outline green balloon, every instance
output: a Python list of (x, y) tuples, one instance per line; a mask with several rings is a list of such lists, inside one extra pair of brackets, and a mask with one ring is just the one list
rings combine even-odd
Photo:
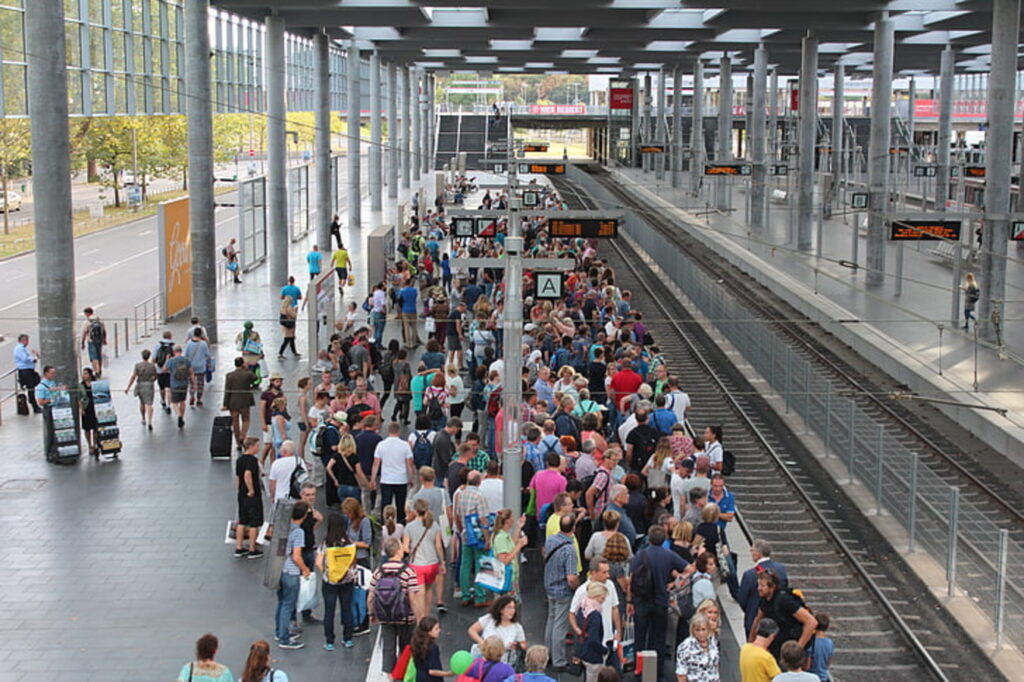
[(465, 673), (471, 665), (473, 661), (473, 658), (469, 652), (464, 650), (456, 651), (451, 655), (449, 669), (456, 675), (461, 675)]

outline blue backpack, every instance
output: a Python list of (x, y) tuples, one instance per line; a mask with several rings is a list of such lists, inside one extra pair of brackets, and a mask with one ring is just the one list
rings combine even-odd
[(432, 464), (433, 452), (433, 447), (431, 442), (428, 438), (428, 431), (422, 432), (415, 432), (416, 440), (413, 449), (413, 457), (414, 463), (417, 469), (424, 466), (429, 466)]

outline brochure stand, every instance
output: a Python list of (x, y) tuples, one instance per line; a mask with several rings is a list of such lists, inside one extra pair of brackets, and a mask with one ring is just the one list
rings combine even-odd
[(92, 391), (94, 407), (98, 425), (97, 434), (97, 444), (100, 454), (106, 457), (116, 457), (123, 447), (119, 437), (119, 430), (115, 408), (111, 399), (109, 382), (105, 380), (97, 380), (92, 383)]
[(46, 457), (48, 462), (63, 463), (74, 463), (80, 456), (79, 436), (77, 418), (71, 400), (70, 395), (67, 390), (56, 390), (52, 392), (53, 398), (52, 402), (45, 411), (44, 417), (46, 433)]

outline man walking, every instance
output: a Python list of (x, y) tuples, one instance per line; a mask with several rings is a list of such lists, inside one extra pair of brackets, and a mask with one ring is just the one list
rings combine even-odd
[(232, 422), (232, 428), (237, 447), (241, 452), (249, 429), (251, 418), (251, 409), (255, 403), (252, 393), (251, 387), (255, 379), (253, 373), (245, 367), (244, 359), (238, 356), (234, 362), (235, 369), (225, 375), (225, 379), (222, 409), (229, 411)]
[(559, 533), (548, 538), (543, 547), (544, 575), (544, 585), (548, 603), (547, 619), (545, 629), (545, 643), (550, 650), (553, 668), (557, 673), (565, 672), (568, 664), (565, 642), (565, 636), (569, 626), (568, 616), (574, 592), (579, 586), (576, 552), (573, 548), (575, 524), (575, 515), (562, 516), (559, 523)]
[[(652, 525), (648, 530), (649, 546), (636, 554), (631, 562), (630, 569), (631, 578), (627, 592), (627, 602), (633, 605), (636, 627), (636, 651), (651, 650), (657, 652), (659, 672), (668, 658), (666, 654), (666, 634), (669, 597), (667, 586), (672, 579), (689, 572), (687, 562), (674, 552), (661, 547), (667, 537), (662, 525)], [(660, 673), (656, 678), (661, 679)]]
[(191, 369), (191, 375), (189, 389), (189, 405), (202, 407), (202, 400), (204, 392), (206, 374), (211, 359), (209, 347), (202, 335), (202, 328), (197, 326), (193, 328), (192, 336), (185, 345), (184, 355), (189, 361)]
[(184, 416), (185, 401), (191, 380), (192, 370), (190, 360), (183, 356), (183, 350), (179, 344), (173, 347), (173, 355), (165, 365), (170, 377), (169, 383), (171, 396), (170, 400), (172, 408), (178, 415), (177, 422), (179, 428), (183, 428), (185, 423)]
[(85, 320), (82, 328), (80, 345), (83, 350), (88, 348), (88, 355), (95, 378), (100, 378), (102, 373), (102, 354), (103, 348), (107, 343), (107, 334), (105, 325), (94, 312), (93, 308), (87, 306), (84, 310)]
[(421, 343), (418, 337), (417, 324), (417, 305), (418, 291), (410, 279), (410, 283), (400, 290), (399, 295), (401, 306), (400, 316), (402, 327), (403, 341), (406, 347), (411, 348), (421, 345)]
[[(486, 591), (475, 585), (475, 576), (479, 559), (483, 556), (488, 545), (486, 521), (490, 510), (486, 500), (479, 489), (482, 476), (479, 472), (470, 471), (465, 487), (455, 496), (454, 507), (455, 522), (462, 541), (458, 581), (463, 601), (462, 606), (475, 605), (482, 608), (489, 604)], [(473, 520), (473, 514), (480, 527), (469, 528), (468, 523)]]
[(408, 488), (415, 480), (412, 450), (407, 442), (400, 437), (401, 427), (397, 422), (391, 422), (388, 427), (388, 437), (382, 440), (375, 448), (373, 466), (370, 479), (374, 486), (379, 472), (381, 492), (381, 506), (385, 507), (394, 501), (396, 509), (404, 511)]
[(415, 608), (419, 601), (412, 596), (420, 591), (415, 571), (404, 562), (404, 550), (401, 542), (395, 538), (388, 538), (383, 545), (384, 553), (389, 557), (374, 573), (371, 577), (367, 599), (367, 609), (371, 622), (381, 626), (380, 636), (383, 649), (383, 671), (387, 677), (396, 664), (400, 651), (411, 642), (414, 624), (419, 620)]
[(162, 409), (168, 414), (172, 413), (169, 405), (170, 391), (170, 373), (167, 367), (167, 362), (173, 356), (174, 344), (171, 331), (167, 330), (163, 334), (162, 338), (152, 352), (157, 372), (157, 385)]
[(322, 255), (317, 244), (313, 244), (312, 249), (307, 255), (306, 258), (308, 264), (309, 278), (311, 280), (315, 279), (321, 272), (322, 266)]
[(38, 351), (28, 348), (29, 334), (19, 334), (13, 353), (18, 382), (21, 388), (25, 389), (28, 395), (28, 400), (32, 407), (34, 413), (40, 413), (41, 409), (37, 403), (34, 390), (41, 380), (35, 368), (39, 360)]
[(462, 421), (457, 417), (451, 417), (447, 422), (444, 428), (437, 433), (433, 441), (433, 467), (438, 477), (443, 480), (447, 475), (449, 465), (456, 451), (459, 437), (462, 431)]
[[(254, 437), (247, 437), (239, 446), (243, 451), (237, 460), (235, 469), (238, 511), (238, 523), (236, 529), (236, 548), (234, 554), (235, 558), (257, 559), (263, 556), (256, 543), (258, 533), (264, 519), (259, 469), (257, 457), (260, 441)], [(247, 537), (249, 550), (243, 547)]]

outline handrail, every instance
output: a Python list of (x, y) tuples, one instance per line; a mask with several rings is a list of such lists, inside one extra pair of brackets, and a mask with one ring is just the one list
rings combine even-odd
[[(158, 292), (133, 306), (132, 318), (133, 324), (133, 338), (136, 343), (140, 343), (159, 327), (162, 322), (162, 292)], [(126, 339), (127, 337), (127, 324), (126, 326)]]
[(0, 387), (0, 424), (2, 424), (2, 406), (5, 401), (15, 396), (19, 393), (19, 387), (17, 381), (17, 368), (13, 368), (1, 374), (0, 375), (0, 384), (8, 377), (11, 376), (15, 376), (14, 386), (10, 393), (5, 394)]

